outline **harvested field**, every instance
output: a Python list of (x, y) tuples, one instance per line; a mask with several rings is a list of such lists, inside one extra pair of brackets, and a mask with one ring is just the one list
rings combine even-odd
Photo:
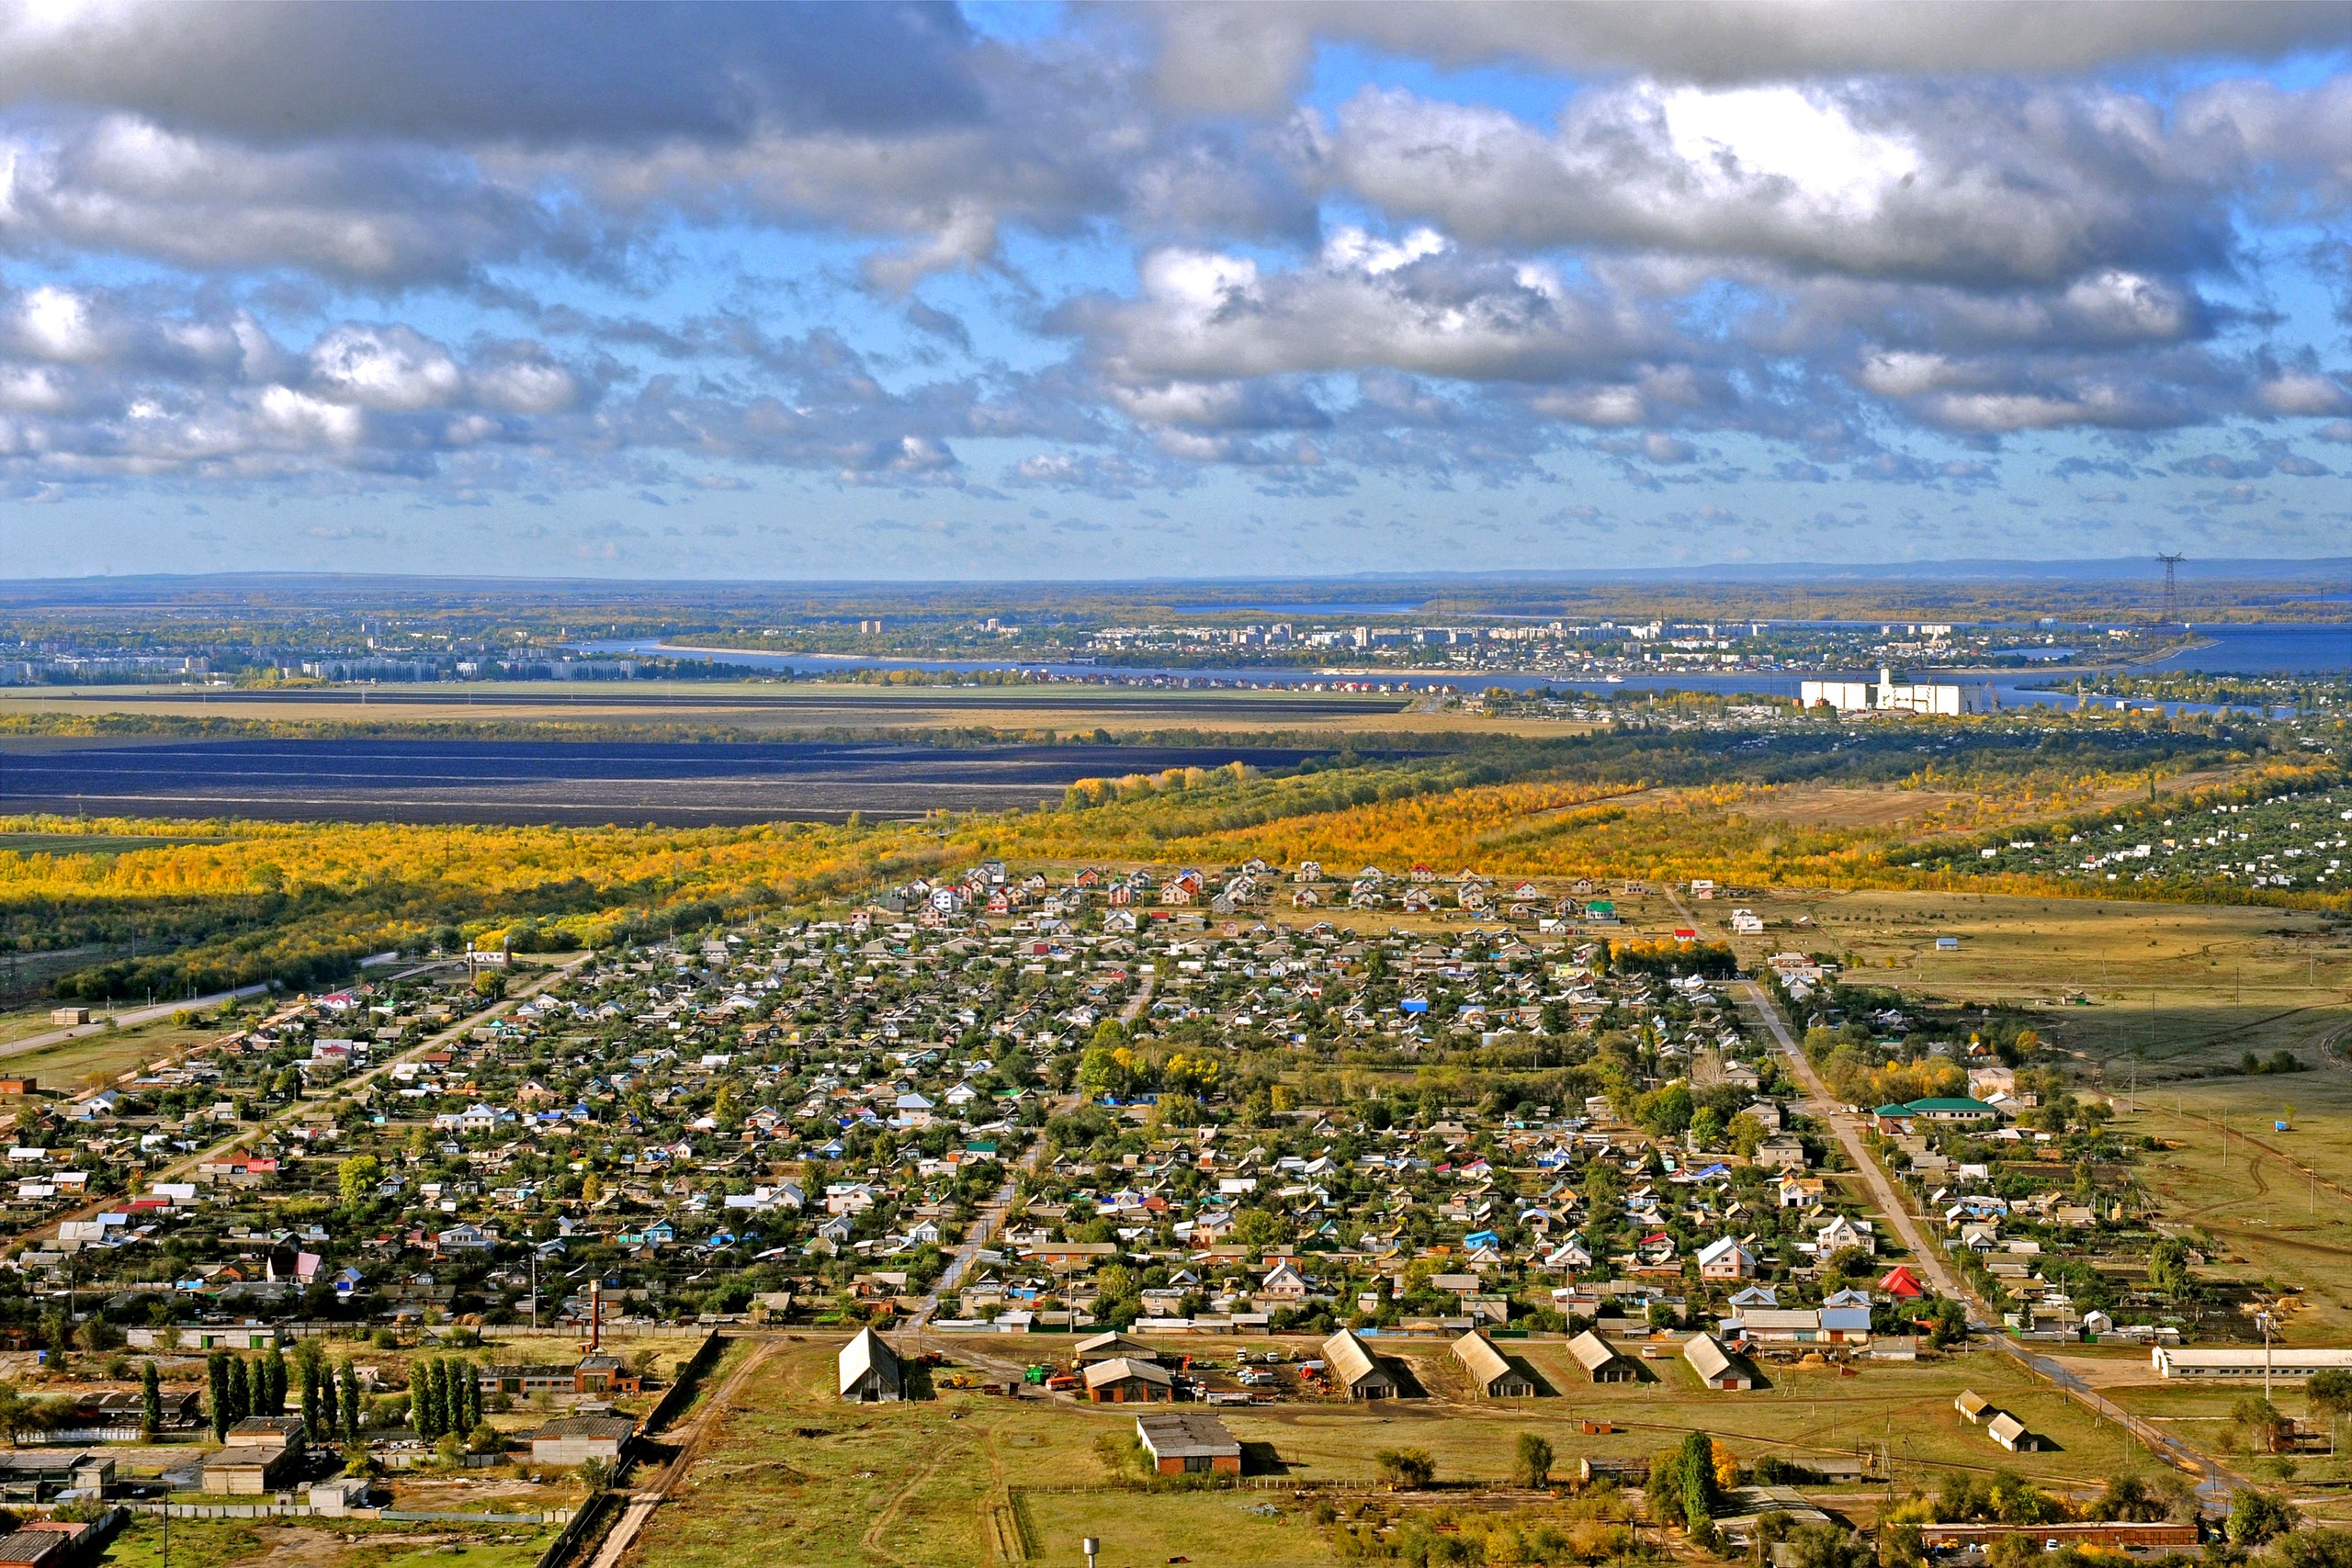
[(1079, 777), (1245, 762), (1262, 768), (1290, 767), (1313, 753), (1299, 748), (1033, 745), (958, 748), (872, 742), (714, 743), (420, 739), (300, 739), (61, 743), (10, 747), (0, 780), (0, 814), (78, 813), (294, 820), (598, 824), (610, 822), (729, 825), (787, 818), (917, 818), (930, 811), (1008, 808), (1054, 801)]

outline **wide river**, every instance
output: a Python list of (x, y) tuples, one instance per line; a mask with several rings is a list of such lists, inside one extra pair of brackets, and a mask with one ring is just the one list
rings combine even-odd
[[(1363, 681), (1396, 689), (1424, 690), (1441, 687), (1618, 691), (1695, 691), (1780, 696), (1797, 696), (1803, 681), (1823, 672), (1867, 680), (1872, 671), (1743, 671), (1629, 676), (1614, 681), (1556, 674), (1492, 671), (1349, 672), (1272, 667), (1166, 667), (849, 656), (707, 649), (652, 641), (591, 644), (597, 652), (632, 652), (810, 674), (860, 669), (918, 669), (945, 672), (1022, 671), (1075, 679), (1185, 680), (1261, 686), (1328, 685), (1336, 680)], [(2141, 668), (2145, 671), (2195, 671), (2220, 674), (2320, 674), (2352, 671), (2352, 625), (2256, 624), (2201, 625), (2191, 628), (2210, 644)], [(1937, 670), (1913, 666), (1913, 677), (1989, 683), (2003, 703), (2074, 703), (2074, 694), (2029, 689), (2067, 679), (2052, 670)]]

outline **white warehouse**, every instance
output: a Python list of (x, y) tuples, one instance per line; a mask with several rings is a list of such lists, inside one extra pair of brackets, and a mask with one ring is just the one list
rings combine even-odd
[(1807, 680), (1801, 683), (1801, 699), (1806, 708), (1825, 704), (1841, 712), (1905, 712), (1950, 716), (1996, 712), (1998, 702), (1989, 684), (1976, 685), (1898, 682), (1890, 669), (1880, 670), (1877, 682)]
[(2323, 1370), (2352, 1370), (2352, 1348), (2275, 1346), (2268, 1348), (2188, 1348), (2157, 1346), (2152, 1351), (2152, 1365), (2159, 1376), (2165, 1379), (2191, 1378), (2259, 1380), (2267, 1376), (2284, 1381), (2301, 1381)]

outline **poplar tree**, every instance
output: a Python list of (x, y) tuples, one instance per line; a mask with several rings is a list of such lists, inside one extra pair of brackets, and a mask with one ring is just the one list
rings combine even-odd
[(230, 1393), (229, 1359), (225, 1352), (215, 1350), (208, 1357), (207, 1365), (210, 1422), (215, 1442), (224, 1441), (232, 1418), (230, 1415)]
[(315, 1356), (299, 1358), (300, 1394), (300, 1411), (308, 1440), (318, 1444), (326, 1440), (321, 1425), (322, 1417), (319, 1368)]
[(279, 1347), (272, 1344), (260, 1364), (259, 1369), (266, 1390), (264, 1396), (257, 1401), (261, 1407), (261, 1413), (274, 1417), (285, 1415), (288, 1382), (288, 1366)]
[(420, 1438), (429, 1441), (438, 1435), (433, 1428), (435, 1412), (429, 1364), (420, 1359), (411, 1363), (409, 1373), (412, 1426)]
[(149, 1359), (142, 1366), (141, 1384), (141, 1441), (153, 1443), (161, 1434), (163, 1421), (163, 1412), (159, 1376), (155, 1363)]
[(362, 1408), (358, 1382), (354, 1363), (346, 1357), (341, 1362), (337, 1376), (342, 1428), (346, 1445), (356, 1445), (360, 1439)]

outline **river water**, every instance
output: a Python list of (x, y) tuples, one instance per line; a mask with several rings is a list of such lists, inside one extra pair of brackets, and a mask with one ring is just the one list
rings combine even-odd
[[(1268, 667), (1165, 667), (999, 660), (895, 658), (703, 649), (645, 640), (588, 644), (592, 651), (707, 660), (804, 674), (873, 669), (907, 669), (944, 672), (1023, 671), (1061, 679), (1203, 682), (1247, 688), (1330, 687), (1336, 684), (1390, 691), (1508, 689), (1576, 691), (1589, 693), (1673, 691), (1795, 697), (1804, 681), (1819, 677), (1871, 680), (1875, 671), (1680, 672), (1668, 675), (1630, 675), (1616, 681), (1557, 674), (1490, 671), (1342, 672)], [(2210, 644), (2140, 668), (2143, 672), (2193, 671), (2220, 674), (2324, 674), (2352, 671), (2352, 626), (2257, 623), (2201, 626), (2191, 628)], [(1910, 666), (1914, 678), (1989, 684), (2003, 705), (2076, 705), (2074, 693), (2033, 689), (2052, 681), (2074, 684), (2062, 671), (1934, 670)], [(2208, 711), (2205, 705), (2162, 705), (2181, 711)], [(2086, 686), (2096, 686), (2096, 672), (2086, 675)]]

